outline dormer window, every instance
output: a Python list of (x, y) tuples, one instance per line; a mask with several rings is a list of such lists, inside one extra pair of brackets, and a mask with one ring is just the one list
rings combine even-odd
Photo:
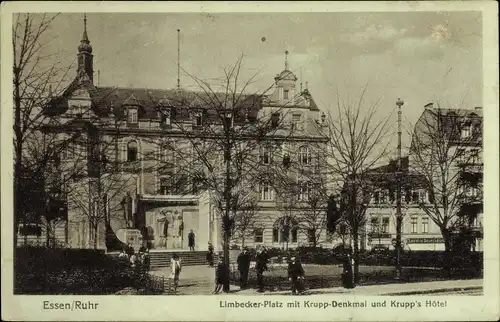
[(461, 133), (461, 137), (462, 139), (466, 139), (470, 137), (471, 135), (471, 124), (470, 122), (466, 122), (462, 124)]
[(232, 112), (224, 112), (223, 115), (223, 121), (225, 128), (230, 129), (233, 127), (233, 119)]
[(202, 126), (204, 121), (203, 116), (203, 111), (197, 111), (193, 113), (193, 125), (197, 127), (198, 127)]
[(160, 114), (161, 121), (161, 125), (166, 126), (170, 126), (171, 124), (171, 109), (166, 109), (160, 112)]
[(284, 100), (288, 100), (289, 98), (289, 90), (284, 90)]
[(138, 113), (137, 108), (133, 107), (129, 107), (128, 109), (128, 113), (127, 118), (128, 123), (135, 124), (138, 122)]

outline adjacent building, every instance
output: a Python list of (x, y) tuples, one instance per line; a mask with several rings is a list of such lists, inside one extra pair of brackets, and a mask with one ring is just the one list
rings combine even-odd
[[(444, 109), (429, 103), (415, 125), (409, 155), (401, 160), (402, 186), (402, 206), (403, 219), (402, 232), (404, 248), (408, 250), (445, 250), (442, 225), (446, 220), (449, 234), (467, 233), (472, 239), (471, 250), (482, 251), (483, 247), (482, 219), (483, 213), (482, 175), (483, 171), (482, 144), (482, 109)], [(393, 240), (396, 236), (395, 204), (397, 163), (397, 159), (388, 165), (375, 170), (387, 175), (378, 180), (367, 212), (366, 247), (370, 249), (379, 247), (392, 248)], [(441, 202), (445, 199), (448, 204), (446, 212)]]

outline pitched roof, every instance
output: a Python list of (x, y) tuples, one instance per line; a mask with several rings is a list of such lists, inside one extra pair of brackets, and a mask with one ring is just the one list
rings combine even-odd
[(88, 90), (92, 101), (92, 110), (100, 114), (110, 116), (112, 112), (117, 118), (123, 118), (126, 106), (134, 106), (138, 107), (138, 111), (139, 119), (155, 119), (159, 118), (159, 111), (166, 107), (175, 108), (175, 114), (177, 118), (189, 117), (189, 111), (195, 109), (200, 109), (205, 107), (208, 113), (207, 116), (216, 116), (217, 112), (226, 109), (230, 109), (234, 112), (239, 112), (235, 117), (235, 121), (257, 116), (258, 111), (262, 106), (262, 97), (258, 95), (240, 95), (237, 99), (237, 105), (238, 111), (231, 109), (230, 102), (227, 101), (227, 95), (223, 93), (205, 93), (192, 91), (188, 91), (136, 88), (110, 87), (95, 87), (89, 82), (79, 82), (73, 81), (62, 95), (52, 100), (48, 107), (47, 112), (55, 115), (63, 113), (68, 109), (68, 100), (76, 89), (81, 88)]

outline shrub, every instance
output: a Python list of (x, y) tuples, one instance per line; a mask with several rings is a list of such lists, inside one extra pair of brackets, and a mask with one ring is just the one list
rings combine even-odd
[(23, 247), (17, 249), (15, 256), (16, 265), (15, 270), (14, 293), (19, 294), (111, 294), (128, 287), (143, 288), (154, 286), (158, 289), (157, 284), (151, 282), (152, 277), (139, 269), (133, 270), (127, 260), (109, 256), (100, 251), (81, 249), (52, 249)]

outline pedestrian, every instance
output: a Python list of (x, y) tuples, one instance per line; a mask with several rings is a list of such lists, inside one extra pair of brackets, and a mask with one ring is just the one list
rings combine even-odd
[(208, 263), (209, 268), (214, 266), (214, 250), (213, 246), (209, 241), (208, 246), (208, 250), (206, 258)]
[(293, 295), (300, 294), (298, 295), (302, 294), (303, 290), (303, 282), (305, 275), (305, 273), (301, 263), (299, 259), (295, 257), (291, 257), (291, 259), (288, 265), (288, 278), (291, 283), (291, 290)]
[(246, 289), (248, 280), (248, 276), (250, 265), (250, 255), (247, 247), (244, 247), (243, 251), (240, 253), (237, 259), (238, 270), (240, 274), (240, 289)]
[(136, 254), (132, 254), (130, 257), (130, 263), (132, 268), (136, 268), (136, 267), (138, 263), (138, 259)]
[(130, 243), (128, 244), (127, 244), (126, 248), (126, 252), (129, 256), (130, 258), (135, 253), (134, 249)]
[(342, 283), (343, 287), (346, 288), (350, 289), (355, 287), (354, 283), (353, 268), (353, 261), (352, 257), (350, 253), (348, 253), (344, 256), (343, 260), (343, 264)]
[(193, 251), (194, 251), (195, 243), (195, 235), (192, 229), (191, 229), (188, 235), (188, 245), (190, 250)]
[(264, 278), (263, 274), (267, 269), (267, 252), (265, 248), (266, 247), (261, 247), (258, 251), (256, 257), (256, 263), (255, 267), (257, 275), (258, 288), (258, 292), (264, 292)]
[(171, 279), (173, 280), (174, 286), (174, 291), (176, 291), (179, 283), (179, 279), (182, 267), (181, 265), (181, 261), (178, 254), (174, 253), (172, 256), (171, 263), (171, 268), (172, 272)]
[(148, 273), (150, 270), (150, 256), (149, 249), (146, 249), (143, 255), (143, 264), (145, 272)]
[(122, 249), (118, 257), (121, 259), (128, 259), (129, 256), (128, 255), (125, 250), (126, 249)]
[(218, 294), (222, 289), (225, 283), (228, 282), (229, 278), (229, 270), (227, 266), (224, 262), (224, 257), (221, 256), (219, 259), (219, 262), (216, 269), (215, 286), (215, 288), (213, 294)]

